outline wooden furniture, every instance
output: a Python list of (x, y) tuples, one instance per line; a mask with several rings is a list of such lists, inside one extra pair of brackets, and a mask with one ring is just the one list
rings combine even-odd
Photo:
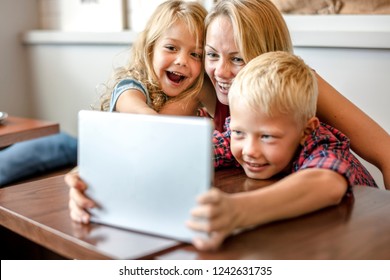
[(33, 119), (16, 117), (12, 116), (8, 116), (6, 120), (0, 124), (0, 148), (8, 146), (21, 141), (29, 140), (35, 138), (57, 133), (59, 132), (59, 124), (52, 122), (45, 121)]
[[(390, 259), (390, 192), (374, 188), (357, 186), (353, 188), (353, 195), (345, 198), (338, 206), (330, 207), (301, 217), (273, 223), (258, 227), (227, 239), (219, 250), (211, 252), (199, 252), (191, 245), (144, 234), (96, 224), (82, 225), (71, 221), (69, 217), (68, 202), (68, 188), (62, 176), (50, 178), (9, 187), (0, 190), (0, 222), (3, 232), (2, 243), (10, 245), (5, 249), (19, 252), (26, 251), (27, 243), (38, 244), (54, 253), (54, 258), (63, 257), (73, 259), (238, 259)], [(227, 192), (249, 191), (271, 183), (247, 178), (240, 168), (216, 171), (215, 185)], [(15, 233), (29, 240), (21, 250), (15, 249), (19, 242), (6, 242)]]

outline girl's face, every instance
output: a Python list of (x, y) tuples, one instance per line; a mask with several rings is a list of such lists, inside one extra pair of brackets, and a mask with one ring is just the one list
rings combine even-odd
[(195, 37), (189, 32), (187, 27), (183, 22), (179, 21), (166, 30), (156, 42), (154, 49), (153, 60), (153, 68), (163, 91), (167, 96), (172, 97), (177, 96), (192, 85), (200, 75), (202, 68), (202, 44), (197, 44)]
[(214, 86), (218, 100), (223, 104), (228, 105), (228, 93), (233, 80), (238, 73), (245, 65), (244, 61), (237, 46), (234, 41), (232, 24), (227, 17), (219, 16), (210, 23), (207, 30), (205, 50), (205, 70)]

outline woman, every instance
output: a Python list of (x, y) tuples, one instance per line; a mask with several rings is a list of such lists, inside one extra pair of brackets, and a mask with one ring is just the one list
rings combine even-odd
[[(214, 135), (215, 153), (215, 166), (233, 165), (234, 159), (230, 152), (230, 136), (223, 132), (223, 124), (229, 113), (228, 101), (227, 97), (231, 83), (236, 75), (250, 60), (263, 53), (273, 51), (287, 51), (292, 52), (293, 48), (287, 26), (280, 12), (269, 0), (225, 0), (217, 3), (207, 16), (206, 21), (205, 70), (214, 87), (213, 93), (204, 89), (200, 98), (210, 115), (214, 119), (217, 130)], [(388, 133), (317, 74), (317, 78), (319, 94), (317, 107), (317, 112), (319, 119), (337, 128), (347, 135), (351, 141), (351, 148), (360, 156), (378, 167), (384, 176), (385, 185), (390, 189), (390, 137)], [(73, 219), (85, 223), (89, 223), (89, 213), (84, 210), (95, 206), (94, 202), (85, 196), (84, 191), (88, 186), (74, 173), (66, 176), (66, 181), (70, 188), (70, 208)], [(210, 90), (210, 86), (207, 81), (204, 88)]]

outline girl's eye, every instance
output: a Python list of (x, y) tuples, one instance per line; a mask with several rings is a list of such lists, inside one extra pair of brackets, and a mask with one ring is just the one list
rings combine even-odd
[(176, 49), (174, 46), (168, 45), (164, 47), (166, 48), (166, 49), (170, 51), (175, 51)]
[(191, 53), (191, 57), (192, 56), (197, 59), (201, 60), (202, 58), (202, 54), (200, 53)]

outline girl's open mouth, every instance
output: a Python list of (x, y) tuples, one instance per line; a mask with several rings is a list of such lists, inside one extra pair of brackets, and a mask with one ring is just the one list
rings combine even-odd
[(186, 77), (180, 73), (176, 72), (167, 71), (167, 75), (168, 79), (175, 83), (179, 83), (183, 81)]

